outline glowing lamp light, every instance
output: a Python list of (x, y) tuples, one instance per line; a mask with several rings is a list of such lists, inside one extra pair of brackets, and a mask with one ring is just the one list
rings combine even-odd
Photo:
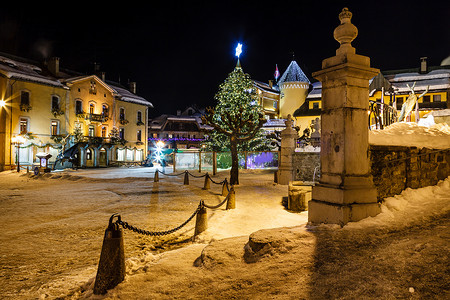
[(236, 55), (239, 59), (239, 57), (242, 52), (242, 44), (240, 43), (239, 42), (236, 48)]
[(157, 147), (159, 148), (163, 148), (165, 144), (163, 141), (159, 140), (156, 144)]
[(6, 106), (6, 101), (2, 99), (0, 101), (0, 107), (2, 107)]

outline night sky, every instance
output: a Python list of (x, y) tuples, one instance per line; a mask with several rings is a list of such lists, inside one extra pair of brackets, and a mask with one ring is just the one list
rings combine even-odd
[(358, 27), (359, 35), (352, 44), (358, 53), (371, 57), (371, 67), (387, 70), (419, 67), (420, 57), (427, 56), (430, 65), (437, 65), (450, 54), (450, 1), (298, 1), (237, 1), (147, 1), (137, 4), (130, 1), (114, 5), (111, 1), (101, 4), (77, 2), (58, 2), (54, 5), (3, 7), (0, 19), (0, 51), (40, 61), (52, 56), (60, 57), (60, 66), (92, 75), (94, 63), (99, 63), (108, 80), (119, 81), (126, 86), (129, 81), (137, 82), (137, 93), (152, 102), (155, 108), (151, 110), (151, 116), (167, 113), (173, 113), (191, 104), (202, 107), (215, 105), (214, 94), (236, 64), (234, 50), (238, 42), (243, 43), (243, 52), (240, 60), (243, 68), (253, 79), (266, 82), (273, 77), (276, 63), (282, 74), (293, 57), (311, 80), (311, 73), (320, 70), (322, 60), (335, 54), (338, 44), (333, 38), (333, 31), (339, 23), (338, 15), (344, 6), (353, 13), (352, 23)]

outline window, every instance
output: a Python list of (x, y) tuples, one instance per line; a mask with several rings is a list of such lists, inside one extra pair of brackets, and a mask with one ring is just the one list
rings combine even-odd
[(21, 93), (21, 100), (20, 104), (23, 105), (28, 105), (26, 106), (30, 105), (30, 96), (29, 92), (23, 91)]
[(102, 126), (101, 131), (101, 137), (105, 138), (106, 136), (107, 130), (106, 126)]
[(54, 136), (58, 135), (59, 133), (59, 121), (55, 120), (52, 120), (51, 123), (51, 135)]
[(93, 103), (90, 103), (89, 106), (89, 112), (90, 114), (94, 114), (95, 106)]
[(119, 138), (123, 140), (124, 140), (124, 128), (120, 128), (119, 131)]
[(88, 131), (88, 136), (90, 137), (94, 137), (95, 135), (95, 127), (92, 125), (90, 125)]
[(403, 103), (403, 97), (397, 97), (396, 100), (397, 106), (401, 106)]
[(140, 143), (141, 139), (141, 130), (138, 130), (137, 133), (137, 141), (139, 141)]
[(142, 115), (141, 111), (138, 111), (137, 114), (137, 121), (138, 123), (142, 122)]
[(20, 134), (23, 134), (28, 132), (28, 119), (24, 118), (20, 118), (19, 124), (20, 128), (19, 127), (20, 131)]
[(121, 120), (125, 120), (125, 112), (124, 108), (120, 108), (119, 113), (119, 119)]
[(430, 101), (430, 95), (425, 95), (423, 98), (423, 103), (429, 103)]
[(433, 102), (441, 102), (441, 95), (433, 95)]
[(313, 102), (313, 109), (319, 109), (319, 103), (317, 102)]
[(60, 110), (59, 99), (57, 96), (52, 96), (52, 111), (58, 111)]
[(104, 117), (109, 117), (109, 107), (105, 104), (103, 104), (102, 107), (102, 113)]
[(125, 149), (117, 149), (117, 161), (124, 161), (125, 159)]
[(89, 147), (86, 151), (86, 160), (92, 160), (92, 151)]
[(75, 113), (77, 114), (81, 114), (83, 113), (82, 106), (82, 102), (81, 100), (77, 100), (75, 103)]

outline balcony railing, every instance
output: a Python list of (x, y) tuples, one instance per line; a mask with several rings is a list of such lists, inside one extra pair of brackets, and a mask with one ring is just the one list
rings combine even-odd
[(393, 107), (385, 103), (380, 102), (371, 100), (369, 102), (369, 116), (368, 121), (369, 129), (384, 129), (385, 127), (397, 122), (398, 119), (397, 114), (397, 110)]

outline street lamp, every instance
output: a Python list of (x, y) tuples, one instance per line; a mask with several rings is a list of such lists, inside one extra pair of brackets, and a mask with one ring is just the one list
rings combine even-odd
[(16, 154), (17, 168), (17, 172), (20, 172), (20, 164), (19, 160), (20, 158), (19, 154), (20, 150), (20, 145), (24, 143), (25, 142), (25, 138), (23, 136), (19, 135), (12, 137), (11, 140), (12, 144), (16, 145)]

